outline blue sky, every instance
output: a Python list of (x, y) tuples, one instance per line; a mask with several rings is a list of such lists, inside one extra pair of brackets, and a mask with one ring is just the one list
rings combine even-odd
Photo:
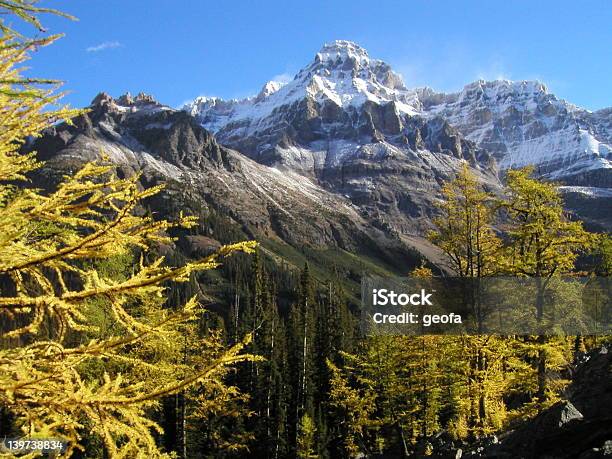
[(450, 1), (434, 0), (219, 1), (177, 0), (42, 0), (41, 5), (61, 9), (79, 17), (78, 23), (47, 16), (43, 21), (51, 33), (63, 32), (67, 35), (56, 44), (39, 52), (29, 64), (33, 75), (65, 80), (69, 103), (76, 106), (86, 106), (100, 90), (117, 96), (127, 91), (152, 93), (160, 102), (174, 106), (199, 95), (214, 95), (226, 98), (242, 97), (256, 93), (265, 82), (274, 78), (290, 76), (310, 62), (323, 43), (337, 39), (353, 40), (366, 48), (371, 56), (385, 60), (403, 76), (408, 87), (428, 85), (438, 90), (453, 91), (478, 78), (539, 79), (560, 97), (592, 110), (612, 106), (612, 2), (608, 0), (529, 0)]

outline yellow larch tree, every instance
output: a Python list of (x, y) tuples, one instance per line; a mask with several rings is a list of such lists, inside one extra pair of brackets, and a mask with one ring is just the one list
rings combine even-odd
[[(8, 18), (20, 18), (42, 30), (37, 14), (58, 12), (39, 8), (29, 0), (1, 0), (0, 41), (0, 407), (11, 415), (17, 436), (31, 438), (57, 438), (67, 443), (61, 457), (69, 457), (82, 445), (84, 436), (98, 438), (109, 457), (165, 457), (155, 443), (154, 432), (161, 430), (149, 416), (161, 397), (197, 387), (209, 387), (229, 398), (235, 392), (222, 381), (233, 364), (251, 357), (240, 353), (244, 342), (227, 349), (215, 332), (193, 344), (202, 352), (197, 360), (187, 365), (172, 357), (183, 326), (197, 319), (201, 309), (195, 296), (178, 309), (163, 308), (166, 284), (186, 281), (195, 272), (217, 268), (223, 258), (235, 252), (253, 252), (256, 242), (244, 242), (225, 246), (206, 258), (177, 267), (165, 267), (163, 257), (147, 263), (147, 252), (156, 245), (172, 243), (167, 230), (175, 226), (189, 227), (195, 224), (194, 218), (181, 216), (174, 223), (137, 215), (134, 211), (142, 200), (160, 191), (160, 187), (141, 189), (138, 175), (122, 179), (115, 177), (113, 165), (101, 162), (87, 164), (48, 193), (32, 188), (27, 175), (40, 166), (34, 155), (20, 152), (24, 143), (55, 123), (69, 120), (81, 112), (58, 106), (62, 94), (57, 92), (57, 82), (23, 77), (22, 64), (33, 50), (52, 43), (58, 36), (30, 40), (11, 29)], [(140, 259), (126, 277), (118, 278), (95, 269), (97, 261), (138, 254)], [(114, 325), (101, 330), (94, 312), (101, 311)], [(0, 457), (13, 457), (6, 450)], [(211, 401), (209, 409), (218, 409)]]

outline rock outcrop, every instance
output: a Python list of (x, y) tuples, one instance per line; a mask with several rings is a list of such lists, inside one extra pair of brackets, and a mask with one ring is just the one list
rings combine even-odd
[(566, 392), (566, 400), (555, 405), (514, 430), (499, 437), (499, 442), (467, 453), (462, 457), (477, 457), (519, 459), (553, 458), (558, 459), (573, 458), (586, 459), (612, 457), (612, 349), (603, 345), (585, 356), (585, 361), (578, 367), (572, 382)]
[[(374, 253), (402, 270), (416, 262), (417, 254), (412, 244), (405, 243), (395, 234), (372, 220), (366, 209), (355, 205), (346, 197), (322, 187), (312, 178), (295, 172), (262, 165), (237, 152), (220, 145), (212, 134), (202, 127), (196, 119), (187, 113), (162, 105), (147, 95), (112, 97), (101, 92), (92, 102), (89, 112), (75, 120), (74, 125), (60, 124), (46, 131), (27, 147), (38, 152), (38, 157), (46, 161), (45, 166), (34, 178), (36, 184), (45, 186), (67, 172), (73, 171), (84, 162), (104, 157), (116, 165), (120, 175), (142, 174), (143, 185), (166, 184), (164, 194), (150, 200), (152, 211), (169, 218), (181, 210), (188, 212), (210, 209), (227, 216), (249, 237), (280, 242), (299, 248), (308, 247), (315, 250), (340, 249), (355, 253), (365, 252)], [(184, 238), (181, 247), (188, 254), (204, 254), (215, 244), (202, 235)]]
[[(585, 188), (612, 188), (612, 108), (589, 112), (558, 98), (538, 81), (478, 81), (467, 85), (462, 91), (450, 94), (438, 93), (428, 88), (408, 89), (388, 64), (370, 57), (366, 50), (354, 43), (340, 40), (323, 46), (311, 63), (298, 72), (293, 80), (283, 85), (276, 82), (267, 83), (258, 96), (239, 100), (224, 101), (217, 98), (199, 97), (183, 108), (218, 137), (219, 142), (243, 153), (261, 163), (285, 168), (317, 179), (330, 189), (361, 201), (366, 190), (364, 185), (353, 195), (357, 182), (368, 183), (367, 188), (388, 196), (408, 182), (432, 195), (436, 194), (435, 182), (447, 179), (460, 161), (466, 160), (481, 173), (483, 180), (493, 187), (492, 168), (500, 171), (503, 180), (504, 170), (531, 165), (541, 177), (580, 187), (580, 193), (589, 193)], [(376, 157), (376, 168), (384, 170), (401, 168), (404, 172), (401, 178), (379, 181), (374, 177), (356, 174), (372, 156), (372, 151), (385, 152)], [(580, 205), (571, 208), (581, 216), (592, 220), (598, 228), (610, 229), (605, 210), (600, 216), (584, 215)], [(609, 203), (590, 192), (588, 200), (597, 202), (597, 207), (609, 209)], [(343, 175), (350, 170), (352, 183), (326, 179)], [(402, 201), (405, 197), (397, 195), (395, 201)], [(410, 168), (420, 173), (406, 173)], [(387, 211), (384, 205), (376, 211)]]

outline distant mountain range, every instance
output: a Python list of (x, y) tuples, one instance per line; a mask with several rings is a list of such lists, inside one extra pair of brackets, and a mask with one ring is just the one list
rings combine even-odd
[[(166, 215), (184, 208), (222, 214), (246, 236), (262, 240), (270, 254), (299, 265), (308, 250), (333, 252), (347, 270), (379, 269), (384, 272), (404, 273), (423, 257), (442, 267), (441, 255), (423, 237), (430, 228), (443, 181), (450, 180), (461, 165), (467, 163), (490, 191), (499, 192), (504, 170), (533, 163), (541, 177), (563, 182), (568, 206), (596, 230), (612, 229), (612, 108), (590, 113), (555, 97), (540, 83), (500, 81), (472, 83), (456, 94), (439, 94), (428, 88), (410, 90), (385, 62), (370, 58), (365, 50), (352, 42), (338, 41), (324, 46), (311, 62), (287, 84), (268, 82), (257, 96), (239, 100), (199, 97), (179, 110), (163, 105), (146, 95), (113, 97), (101, 92), (92, 102), (89, 113), (77, 119), (74, 126), (59, 124), (27, 147), (38, 151), (47, 166), (36, 180), (45, 183), (82, 162), (105, 154), (126, 174), (142, 170), (144, 183), (168, 182), (168, 188), (163, 197), (151, 203), (153, 210)], [(315, 263), (328, 264), (329, 258), (310, 255)], [(206, 240), (222, 239), (222, 235), (205, 234)], [(195, 244), (192, 236), (183, 247)]]
[(336, 41), (323, 47), (308, 66), (298, 72), (294, 79), (285, 85), (269, 81), (256, 97), (226, 101), (216, 98), (199, 97), (183, 108), (195, 117), (223, 143), (267, 164), (283, 164), (295, 169), (311, 170), (316, 173), (327, 167), (335, 167), (359, 155), (363, 146), (375, 142), (380, 150), (409, 149), (419, 153), (424, 150), (434, 151), (436, 146), (413, 142), (410, 120), (415, 117), (422, 119), (424, 124), (446, 122), (459, 131), (463, 137), (493, 155), (500, 170), (532, 164), (543, 177), (563, 181), (570, 185), (612, 187), (612, 108), (590, 112), (551, 95), (542, 83), (534, 81), (478, 81), (468, 85), (460, 92), (451, 94), (437, 93), (430, 88), (408, 89), (397, 74), (384, 62), (370, 58), (366, 50), (349, 41)]

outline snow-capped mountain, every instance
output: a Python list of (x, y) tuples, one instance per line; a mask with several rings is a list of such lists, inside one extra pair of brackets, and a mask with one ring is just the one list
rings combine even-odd
[[(296, 248), (334, 249), (374, 258), (405, 273), (406, 260), (417, 263), (422, 255), (440, 265), (443, 259), (423, 236), (431, 229), (443, 183), (451, 178), (466, 163), (490, 191), (501, 189), (496, 167), (515, 167), (536, 160), (541, 174), (565, 180), (566, 204), (596, 228), (612, 229), (611, 213), (604, 208), (610, 204), (610, 150), (612, 109), (590, 113), (555, 98), (538, 83), (476, 82), (457, 94), (440, 94), (428, 89), (408, 89), (386, 63), (369, 57), (367, 51), (351, 42), (339, 41), (324, 46), (311, 63), (287, 83), (269, 82), (253, 98), (225, 101), (218, 98), (199, 98), (177, 111), (146, 95), (113, 97), (102, 93), (94, 99), (87, 114), (76, 119), (74, 125), (58, 124), (28, 145), (46, 164), (43, 174), (66, 173), (84, 161), (99, 158), (103, 151), (123, 176), (141, 171), (144, 184), (166, 182), (168, 192), (151, 209), (164, 213), (192, 206), (195, 212), (217, 212), (250, 237), (271, 242), (281, 258)], [(36, 182), (45, 186), (45, 175)]]
[(441, 117), (426, 116), (416, 90), (407, 89), (399, 76), (384, 62), (370, 58), (366, 50), (351, 42), (337, 41), (323, 47), (310, 64), (296, 74), (295, 79), (284, 85), (266, 84), (258, 96), (241, 100), (223, 101), (217, 98), (199, 98), (182, 108), (214, 134), (220, 143), (239, 151), (260, 163), (303, 174), (338, 195), (347, 197), (380, 226), (412, 234), (421, 233), (430, 223), (442, 182), (451, 178), (463, 163), (467, 162), (493, 188), (499, 184), (491, 169), (490, 156)]
[(370, 59), (366, 50), (349, 41), (338, 41), (325, 45), (315, 57), (314, 61), (295, 75), (293, 80), (285, 84), (273, 81), (267, 82), (257, 96), (239, 100), (224, 101), (215, 97), (198, 97), (183, 109), (200, 118), (204, 126), (216, 133), (231, 124), (239, 126), (243, 133), (249, 135), (273, 126), (275, 119), (270, 116), (281, 107), (308, 99), (323, 105), (331, 103), (340, 108), (358, 107), (369, 101), (380, 104), (395, 101), (400, 112), (412, 114), (417, 112), (415, 105), (418, 101), (416, 92), (405, 88), (400, 76), (393, 72), (387, 64), (379, 60)]
[(204, 127), (213, 132), (219, 140), (264, 163), (281, 163), (294, 168), (310, 171), (338, 164), (346, 157), (357, 154), (360, 146), (371, 142), (377, 126), (372, 126), (372, 118), (381, 119), (380, 127), (394, 130), (397, 135), (401, 130), (399, 116), (416, 114), (420, 108), (416, 91), (406, 89), (400, 77), (384, 62), (370, 58), (366, 50), (351, 42), (337, 41), (323, 47), (311, 63), (295, 75), (293, 80), (284, 85), (274, 82), (268, 82), (257, 96), (240, 100), (223, 101), (217, 98), (199, 97), (183, 109), (198, 118)]
[(428, 90), (420, 90), (419, 96), (424, 112), (431, 116), (441, 116), (462, 132), (466, 137), (494, 154), (501, 170), (534, 165), (539, 174), (549, 179), (562, 180), (569, 183), (590, 186), (612, 186), (610, 178), (612, 174), (612, 119), (609, 109), (591, 113), (556, 97), (540, 82), (499, 80), (490, 82), (478, 81), (468, 85), (460, 92), (452, 94), (441, 94)]
[[(387, 155), (397, 153), (419, 157), (426, 151), (436, 154), (444, 150), (444, 142), (436, 149), (437, 140), (430, 137), (436, 125), (450, 124), (444, 130), (457, 129), (462, 142), (474, 142), (474, 150), (483, 150), (492, 153), (500, 170), (533, 164), (542, 177), (563, 181), (570, 185), (612, 187), (612, 109), (590, 113), (554, 96), (540, 82), (478, 81), (453, 94), (437, 93), (428, 88), (408, 89), (397, 74), (384, 62), (370, 58), (366, 50), (349, 41), (337, 41), (323, 46), (312, 62), (303, 69), (287, 84), (267, 83), (258, 95), (247, 99), (226, 101), (216, 98), (199, 97), (183, 108), (198, 118), (204, 127), (215, 133), (220, 142), (235, 148), (260, 162), (285, 166), (291, 169), (309, 172), (337, 167), (375, 151)], [(453, 156), (464, 157), (460, 149), (454, 149)], [(425, 128), (416, 133), (415, 122)], [(430, 158), (425, 154), (422, 160), (429, 165)], [(483, 151), (477, 153), (482, 163)]]
[[(182, 212), (210, 219), (213, 214), (224, 221), (218, 226), (214, 225), (203, 234), (186, 232), (177, 243), (189, 253), (207, 250), (211, 244), (253, 238), (266, 245), (265, 251), (278, 259), (293, 253), (292, 247), (317, 251), (329, 250), (350, 252), (348, 264), (362, 255), (379, 260), (386, 268), (396, 266), (399, 272), (405, 272), (411, 265), (421, 261), (414, 247), (427, 248), (430, 259), (439, 256), (424, 238), (400, 239), (390, 229), (411, 225), (407, 214), (396, 215), (393, 224), (382, 228), (381, 221), (366, 212), (367, 205), (357, 206), (351, 198), (323, 187), (312, 178), (300, 173), (259, 164), (240, 153), (223, 146), (189, 114), (158, 103), (148, 95), (112, 97), (102, 92), (92, 102), (87, 112), (76, 118), (72, 124), (60, 123), (46, 130), (28, 145), (25, 151), (34, 151), (45, 164), (32, 178), (35, 186), (43, 188), (57, 183), (57, 179), (71, 173), (85, 162), (105, 158), (115, 164), (118, 175), (123, 177), (139, 173), (141, 182), (147, 186), (164, 183), (164, 192), (146, 201), (146, 205), (153, 214), (172, 219)], [(296, 263), (291, 257), (284, 262)], [(322, 266), (322, 260), (314, 260)]]

